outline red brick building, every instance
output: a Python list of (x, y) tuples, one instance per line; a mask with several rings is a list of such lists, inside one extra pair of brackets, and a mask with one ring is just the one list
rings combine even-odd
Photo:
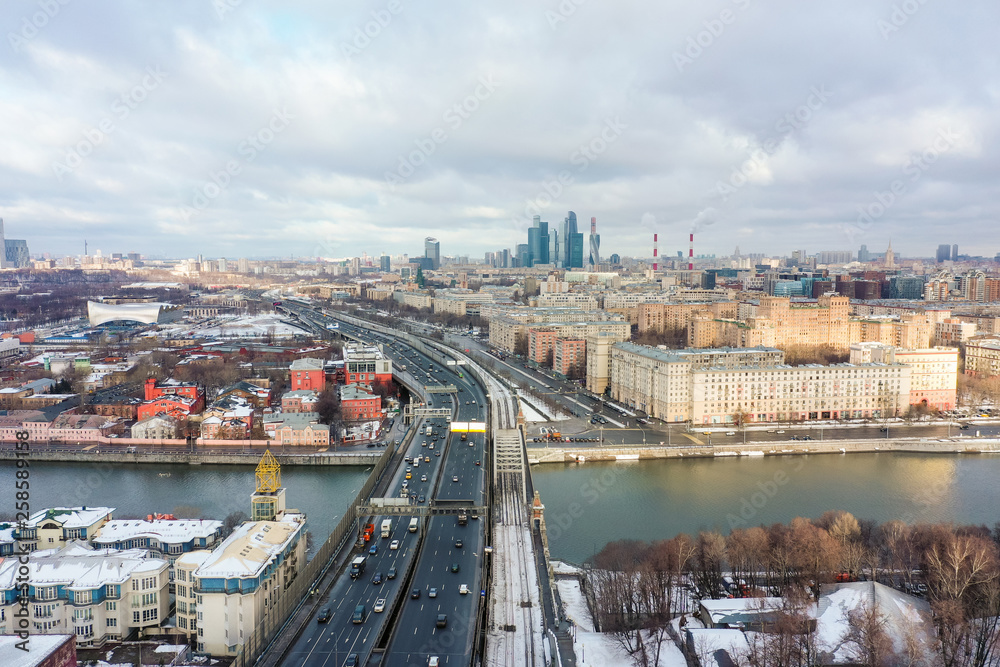
[(144, 401), (150, 401), (165, 396), (184, 396), (201, 401), (198, 411), (199, 413), (204, 407), (204, 389), (195, 383), (187, 383), (169, 379), (162, 383), (156, 381), (155, 378), (148, 378), (144, 386)]
[(586, 376), (586, 341), (582, 339), (562, 338), (555, 339), (553, 359), (553, 370), (558, 373), (570, 378), (578, 378)]
[(381, 419), (382, 413), (381, 396), (371, 393), (369, 388), (362, 385), (345, 385), (340, 388), (341, 408), (344, 421), (357, 421)]
[(380, 384), (388, 385), (392, 380), (392, 363), (377, 346), (352, 343), (348, 343), (344, 349), (345, 383), (350, 384), (361, 384), (365, 385)]
[(137, 413), (138, 420), (142, 420), (160, 414), (169, 414), (182, 420), (186, 420), (189, 415), (201, 413), (204, 403), (203, 395), (196, 399), (181, 395), (168, 395), (140, 404)]
[(528, 330), (528, 357), (530, 361), (540, 365), (550, 365), (552, 362), (557, 334), (556, 330), (551, 328), (534, 328)]
[(324, 367), (325, 363), (322, 359), (308, 358), (294, 360), (290, 367), (290, 390), (311, 390), (320, 393), (324, 390), (326, 382)]

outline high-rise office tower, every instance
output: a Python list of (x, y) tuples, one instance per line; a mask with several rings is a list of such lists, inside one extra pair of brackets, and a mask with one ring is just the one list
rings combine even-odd
[(6, 251), (5, 232), (2, 218), (0, 218), (0, 250), (4, 251), (0, 253), (0, 269), (9, 268), (6, 257)]
[(866, 245), (861, 245), (858, 254), (858, 262), (864, 263), (870, 261), (870, 254), (868, 250)]
[(529, 228), (528, 241), (529, 251), (528, 264), (522, 266), (533, 266), (536, 264), (549, 264), (549, 245), (548, 222), (541, 221), (539, 216), (535, 215), (533, 219), (533, 226)]
[(531, 266), (531, 259), (529, 247), (529, 244), (525, 243), (526, 244), (518, 244), (516, 248), (515, 261), (517, 267), (527, 267)]
[(936, 256), (936, 261), (940, 263), (951, 259), (951, 246), (948, 244), (940, 244), (937, 249)]
[(954, 261), (958, 261), (959, 253), (958, 245), (954, 244), (953, 246), (952, 244), (951, 260)]
[(589, 266), (595, 270), (600, 263), (600, 237), (596, 232), (596, 217), (592, 217), (591, 221), (590, 242)]
[(389, 273), (391, 270), (391, 260), (390, 256), (386, 254), (382, 254), (380, 257), (380, 271), (383, 273)]
[(424, 257), (430, 259), (433, 270), (436, 270), (440, 268), (440, 243), (436, 238), (430, 237), (425, 237), (425, 252)]
[(570, 269), (583, 267), (583, 234), (578, 232), (576, 213), (570, 210), (564, 221), (561, 245), (563, 254), (562, 261), (563, 268)]

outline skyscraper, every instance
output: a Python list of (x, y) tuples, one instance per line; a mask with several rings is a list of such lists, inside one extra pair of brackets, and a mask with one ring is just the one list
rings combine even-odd
[(548, 222), (541, 221), (539, 216), (535, 215), (533, 219), (533, 225), (529, 230), (528, 238), (529, 254), (528, 262), (525, 266), (533, 266), (536, 264), (549, 264), (549, 243)]
[(954, 244), (953, 246), (952, 244), (951, 260), (954, 261), (958, 261), (959, 253), (958, 245)]
[(567, 269), (578, 268), (583, 268), (583, 234), (578, 232), (576, 215), (574, 211), (569, 211), (567, 216), (564, 220), (562, 238), (562, 266)]
[(380, 258), (380, 272), (385, 273), (389, 273), (391, 270), (391, 259), (389, 255), (383, 254)]
[(436, 238), (430, 237), (425, 237), (425, 257), (431, 260), (431, 265), (433, 270), (436, 270), (440, 268), (440, 243)]
[(951, 259), (951, 246), (948, 244), (940, 244), (937, 249), (936, 256), (936, 261), (940, 263), (940, 262), (947, 261)]
[(600, 263), (600, 237), (596, 232), (596, 217), (592, 217), (591, 221), (590, 242), (589, 266), (595, 270)]
[(864, 263), (870, 261), (870, 254), (868, 250), (866, 245), (861, 245), (861, 246), (858, 252), (858, 262)]
[(887, 268), (894, 268), (895, 264), (894, 252), (893, 252), (890, 239), (888, 246), (885, 256), (884, 261), (884, 266)]
[(5, 234), (3, 222), (3, 218), (0, 218), (0, 249), (4, 250), (0, 254), (0, 269), (6, 268), (10, 267), (6, 259), (6, 249)]

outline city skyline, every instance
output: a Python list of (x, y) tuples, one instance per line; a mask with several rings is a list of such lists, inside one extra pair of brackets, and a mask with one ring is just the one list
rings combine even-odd
[(0, 209), (10, 231), (39, 252), (78, 253), (86, 237), (93, 247), (184, 257), (194, 245), (219, 256), (288, 255), (337, 258), (375, 251), (416, 253), (425, 236), (438, 237), (447, 254), (476, 255), (521, 243), (535, 214), (557, 227), (568, 209), (601, 221), (602, 252), (642, 257), (650, 253), (654, 231), (665, 257), (684, 247), (688, 230), (698, 228), (698, 252), (727, 254), (735, 244), (787, 254), (796, 248), (885, 248), (890, 237), (901, 256), (928, 256), (946, 227), (952, 244), (992, 257), (1000, 248), (983, 246), (981, 231), (997, 224), (996, 145), (994, 66), (985, 49), (1000, 8), (975, 1), (958, 14), (945, 5), (919, 4), (913, 13), (854, 0), (835, 9), (766, 7), (740, 0), (715, 8), (679, 3), (553, 4), (511, 2), (501, 9), (394, 3), (337, 9), (304, 0), (277, 9), (226, 0), (141, 8), (114, 1), (93, 9), (71, 4), (6, 3), (0, 12), (9, 48), (0, 49), (0, 71), (6, 89)]

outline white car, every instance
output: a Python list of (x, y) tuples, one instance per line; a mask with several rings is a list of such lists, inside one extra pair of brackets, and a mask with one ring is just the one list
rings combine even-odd
[(390, 545), (390, 550), (398, 550), (399, 546), (399, 540), (393, 540)]
[(459, 593), (463, 595), (464, 595), (469, 593), (469, 589), (467, 585), (465, 584), (461, 584), (460, 586)]
[(385, 607), (386, 602), (386, 598), (380, 598), (375, 601), (374, 607), (374, 612), (379, 613), (383, 612)]

